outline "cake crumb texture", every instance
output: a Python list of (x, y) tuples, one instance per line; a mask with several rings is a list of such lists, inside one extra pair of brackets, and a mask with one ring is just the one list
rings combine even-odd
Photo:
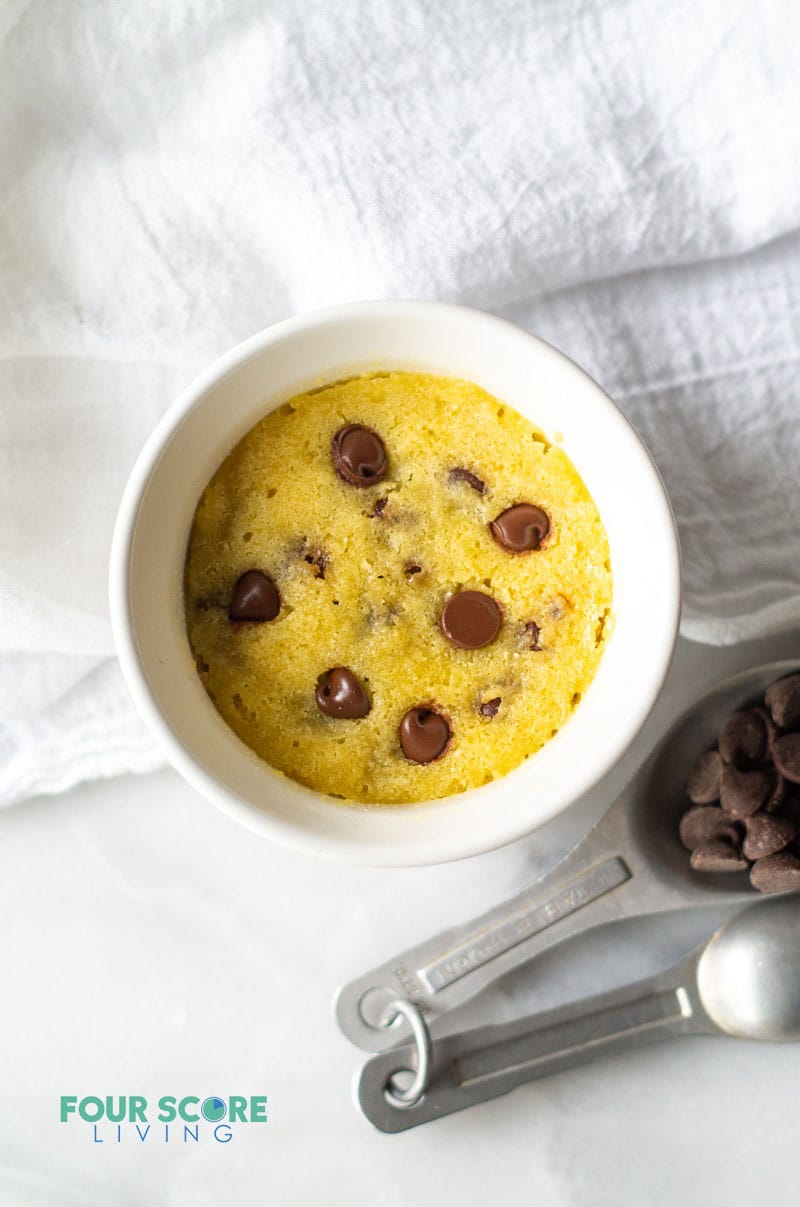
[[(565, 724), (594, 676), (610, 630), (613, 587), (607, 536), (597, 508), (568, 456), (518, 413), (470, 382), (418, 373), (394, 372), (361, 376), (292, 398), (252, 427), (215, 473), (197, 507), (189, 543), (184, 584), (187, 632), (201, 681), (223, 719), (260, 758), (296, 781), (344, 801), (392, 804), (439, 798), (489, 783), (533, 755)], [(440, 629), (439, 616), (450, 595), (464, 589), (485, 592), (500, 604), (503, 624), (493, 643), (477, 650), (453, 648)], [(331, 438), (345, 424), (364, 424), (382, 437), (390, 460), (384, 480), (366, 487), (353, 486), (336, 475), (331, 458)], [(410, 762), (401, 751), (397, 730), (406, 711), (418, 705), (432, 706), (448, 717), (453, 735), (444, 757), (427, 765)], [(520, 501), (534, 503), (548, 514), (551, 530), (538, 551), (510, 554), (493, 539), (488, 524), (505, 509)], [(352, 720), (323, 715), (314, 699), (319, 677), (332, 667), (347, 667), (360, 679), (370, 700), (369, 714)], [(280, 613), (268, 623), (232, 622), (227, 615), (233, 589), (240, 576), (253, 568), (270, 575), (280, 594)]]

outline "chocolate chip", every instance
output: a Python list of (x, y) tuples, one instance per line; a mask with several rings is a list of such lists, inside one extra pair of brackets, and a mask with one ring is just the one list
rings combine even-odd
[(722, 809), (729, 818), (741, 819), (756, 813), (770, 796), (774, 785), (774, 773), (764, 770), (744, 771), (733, 765), (725, 766), (722, 774), (720, 796)]
[(497, 697), (481, 703), (479, 707), (479, 711), (482, 716), (490, 719), (496, 717), (502, 702), (500, 697)]
[(523, 629), (523, 633), (526, 639), (529, 649), (540, 652), (543, 648), (540, 643), (540, 638), (541, 634), (540, 627), (533, 621), (529, 621), (524, 624)]
[(787, 782), (781, 775), (776, 772), (774, 779), (775, 780), (772, 792), (766, 801), (763, 807), (767, 813), (772, 813), (783, 807), (787, 802), (789, 794), (789, 787)]
[(407, 563), (404, 568), (404, 572), (407, 577), (410, 578), (422, 572), (422, 566), (416, 563)]
[(782, 851), (757, 860), (751, 869), (750, 876), (752, 886), (764, 893), (776, 893), (800, 889), (800, 860), (795, 855)]
[(766, 691), (765, 702), (776, 725), (783, 729), (793, 729), (800, 724), (800, 673), (779, 680), (771, 685)]
[(325, 579), (325, 571), (330, 559), (326, 553), (322, 551), (316, 551), (313, 553), (309, 553), (304, 556), (305, 562), (315, 567), (314, 574), (314, 578)]
[(273, 579), (260, 570), (253, 569), (242, 574), (235, 585), (230, 602), (228, 615), (231, 621), (267, 622), (276, 618), (280, 610), (280, 596)]
[(491, 534), (495, 541), (508, 552), (523, 553), (540, 549), (542, 542), (550, 532), (550, 522), (547, 513), (539, 507), (529, 503), (519, 503), (508, 508), (498, 515), (489, 525)]
[(726, 841), (735, 847), (739, 846), (741, 837), (737, 825), (724, 815), (720, 807), (716, 805), (699, 805), (687, 811), (680, 821), (679, 834), (683, 845), (690, 851), (709, 842)]
[(375, 501), (372, 513), (372, 518), (380, 518), (388, 504), (389, 501), (387, 497), (382, 497)]
[(690, 856), (690, 865), (696, 871), (720, 873), (744, 871), (748, 866), (747, 860), (743, 858), (738, 850), (728, 842), (720, 841), (712, 841), (697, 847)]
[(354, 719), (364, 717), (370, 710), (370, 702), (362, 685), (352, 671), (344, 667), (334, 667), (319, 677), (315, 695), (316, 702), (321, 712), (329, 716), (342, 719)]
[(471, 471), (463, 467), (454, 467), (449, 472), (449, 479), (451, 482), (460, 481), (464, 481), (474, 490), (482, 496), (485, 492), (485, 483), (475, 474)]
[(406, 758), (418, 764), (427, 764), (437, 760), (445, 754), (449, 746), (452, 734), (448, 719), (442, 714), (429, 707), (419, 706), (411, 709), (404, 715), (399, 728), (399, 738), (401, 747)]
[(495, 640), (500, 629), (502, 621), (502, 613), (499, 605), (491, 596), (474, 590), (465, 590), (452, 595), (447, 601), (441, 613), (440, 622), (443, 633), (455, 648), (472, 650), (485, 647)]
[(796, 836), (796, 826), (789, 818), (777, 817), (760, 812), (745, 820), (746, 835), (743, 844), (743, 853), (749, 860), (757, 860), (775, 853), (786, 847)]
[(363, 425), (357, 424), (348, 424), (337, 430), (332, 439), (331, 452), (334, 467), (339, 477), (350, 485), (364, 487), (376, 484), (384, 478), (388, 468), (388, 457), (382, 440), (375, 432)]
[(712, 750), (701, 755), (696, 762), (689, 775), (687, 783), (687, 794), (692, 802), (698, 805), (704, 805), (719, 800), (723, 767), (723, 761), (718, 751)]
[(775, 766), (779, 773), (792, 783), (800, 784), (800, 733), (790, 733), (782, 736), (774, 743), (773, 756)]
[(781, 736), (780, 731), (773, 719), (769, 711), (765, 708), (760, 706), (751, 710), (761, 718), (764, 724), (767, 740), (767, 756), (771, 758), (775, 741)]
[(725, 763), (733, 764), (743, 769), (758, 764), (762, 759), (766, 751), (767, 736), (765, 722), (755, 711), (736, 711), (727, 721), (719, 737), (719, 751)]

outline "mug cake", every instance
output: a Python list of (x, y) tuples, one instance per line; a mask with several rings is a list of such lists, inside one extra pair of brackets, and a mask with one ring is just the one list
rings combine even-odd
[(216, 709), (241, 740), (272, 767), (308, 787), (343, 801), (389, 805), (441, 798), (492, 782), (537, 752), (568, 720), (595, 674), (611, 629), (613, 588), (608, 539), (597, 507), (566, 453), (513, 409), (470, 382), (417, 372), (369, 373), (293, 397), (250, 429), (215, 473), (197, 505), (187, 551), (184, 588), (187, 631), (198, 674)]

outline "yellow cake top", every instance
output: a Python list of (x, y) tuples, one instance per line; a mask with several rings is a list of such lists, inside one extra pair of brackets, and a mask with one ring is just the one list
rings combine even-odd
[(521, 415), (470, 382), (416, 373), (369, 374), (294, 397), (251, 428), (215, 473), (197, 507), (187, 555), (185, 585), (187, 632), (201, 679), (218, 711), (243, 742), (274, 768), (321, 792), (350, 802), (403, 803), (442, 797), (488, 783), (536, 752), (568, 719), (596, 671), (609, 630), (613, 585), (607, 536), (596, 506), (568, 456)]

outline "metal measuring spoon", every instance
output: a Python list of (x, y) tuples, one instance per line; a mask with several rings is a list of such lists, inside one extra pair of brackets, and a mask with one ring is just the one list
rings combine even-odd
[(714, 745), (720, 730), (732, 711), (759, 702), (770, 683), (797, 670), (796, 660), (767, 663), (732, 677), (705, 696), (676, 723), (617, 800), (583, 840), (555, 868), (528, 889), (482, 915), (419, 944), (345, 986), (337, 996), (336, 1013), (340, 1029), (355, 1044), (373, 1053), (392, 1047), (409, 1032), (403, 1017), (387, 1027), (383, 1012), (393, 999), (411, 1000), (429, 1021), (473, 997), (491, 982), (548, 949), (585, 930), (617, 920), (703, 906), (729, 907), (732, 911), (757, 898), (746, 872), (718, 875), (691, 870), (688, 853), (678, 839), (678, 823), (688, 804), (685, 792), (686, 777), (697, 756)]
[(761, 902), (728, 921), (714, 936), (666, 972), (602, 994), (500, 1026), (488, 1026), (436, 1039), (429, 1060), (425, 1090), (414, 1104), (404, 1101), (394, 1079), (417, 1065), (418, 1046), (409, 1044), (371, 1058), (361, 1071), (357, 1098), (364, 1114), (380, 1131), (397, 1132), (501, 1095), (523, 1083), (590, 1062), (595, 1058), (681, 1035), (715, 1033), (755, 1040), (792, 1041), (800, 1040), (800, 897), (793, 895)]

